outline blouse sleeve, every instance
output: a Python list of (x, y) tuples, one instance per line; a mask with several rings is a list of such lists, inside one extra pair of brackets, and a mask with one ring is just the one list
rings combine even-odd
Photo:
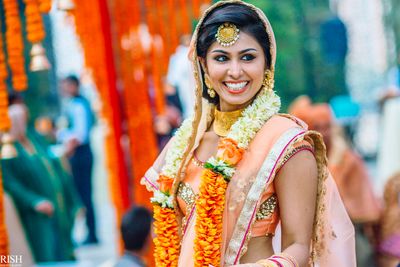
[(140, 182), (143, 185), (145, 185), (148, 191), (153, 191), (158, 190), (158, 183), (157, 181), (162, 168), (164, 166), (165, 162), (165, 158), (168, 150), (174, 138), (171, 138), (171, 139), (164, 148), (155, 161), (151, 167), (147, 170), (145, 174), (142, 178)]

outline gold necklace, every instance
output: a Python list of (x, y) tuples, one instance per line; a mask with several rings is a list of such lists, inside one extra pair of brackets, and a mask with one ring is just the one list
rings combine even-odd
[(220, 111), (216, 108), (214, 114), (214, 118), (213, 129), (216, 134), (221, 137), (226, 137), (228, 134), (232, 125), (238, 120), (242, 113), (243, 109), (241, 109), (233, 111), (224, 112)]

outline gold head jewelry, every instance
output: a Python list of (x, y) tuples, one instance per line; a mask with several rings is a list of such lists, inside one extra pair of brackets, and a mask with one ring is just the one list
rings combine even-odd
[(268, 69), (265, 72), (265, 76), (263, 81), (263, 85), (264, 89), (269, 91), (274, 89), (274, 72)]
[(213, 98), (215, 97), (216, 93), (214, 89), (213, 89), (210, 81), (207, 75), (206, 74), (204, 81), (207, 88), (207, 92), (210, 97)]
[(228, 134), (232, 126), (241, 116), (243, 109), (235, 110), (236, 111), (225, 112), (219, 111), (216, 107), (215, 109), (214, 118), (213, 129), (216, 134), (221, 137), (226, 137)]
[(217, 32), (215, 36), (217, 40), (218, 43), (222, 46), (227, 47), (233, 45), (239, 38), (239, 30), (234, 24), (226, 22), (219, 26)]

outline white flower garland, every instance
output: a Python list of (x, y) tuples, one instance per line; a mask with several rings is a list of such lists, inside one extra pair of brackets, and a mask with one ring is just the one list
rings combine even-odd
[(274, 92), (275, 91), (269, 90), (271, 91), (264, 92), (261, 96), (256, 98), (251, 105), (246, 108), (242, 113), (242, 116), (233, 124), (227, 137), (232, 139), (238, 142), (238, 146), (245, 149), (248, 147), (249, 143), (269, 118), (278, 113), (281, 104), (280, 99)]
[[(255, 99), (252, 104), (245, 108), (240, 118), (233, 124), (227, 137), (236, 141), (239, 147), (246, 149), (250, 142), (265, 123), (270, 118), (278, 112), (281, 104), (280, 99), (272, 89), (264, 92)], [(161, 171), (161, 174), (171, 178), (176, 178), (180, 166), (182, 161), (183, 155), (192, 131), (192, 126), (193, 118), (186, 119), (176, 133), (173, 142), (167, 152), (165, 164)], [(206, 167), (211, 168), (215, 171), (221, 173), (228, 181), (235, 174), (235, 168), (222, 160), (211, 157), (206, 161)], [(172, 196), (166, 195), (159, 190), (156, 190), (152, 199), (151, 202), (156, 203), (163, 207), (173, 208)]]
[(178, 172), (187, 143), (192, 131), (192, 126), (193, 118), (187, 118), (182, 124), (175, 134), (173, 142), (168, 150), (165, 158), (166, 162), (161, 171), (162, 174), (171, 178), (175, 178)]
[(173, 199), (172, 195), (167, 195), (159, 190), (157, 190), (154, 192), (154, 196), (150, 199), (151, 203), (155, 203), (159, 204), (162, 208), (167, 208), (165, 207), (172, 208), (173, 208)]

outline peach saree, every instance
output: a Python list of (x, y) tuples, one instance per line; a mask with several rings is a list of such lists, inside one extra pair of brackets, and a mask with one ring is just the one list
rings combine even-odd
[[(312, 245), (310, 249), (310, 264), (314, 266), (329, 267), (350, 267), (355, 266), (354, 229), (342, 203), (335, 185), (327, 169), (326, 151), (320, 134), (306, 130), (306, 126), (296, 119), (287, 115), (275, 115), (267, 121), (252, 140), (241, 161), (237, 166), (236, 171), (228, 185), (222, 223), (223, 225), (221, 255), (221, 266), (229, 266), (240, 263), (240, 259), (246, 251), (255, 221), (255, 215), (261, 203), (261, 196), (272, 185), (279, 166), (286, 160), (299, 142), (308, 142), (313, 148), (318, 168), (318, 193), (316, 201), (316, 210), (314, 222)], [(216, 3), (207, 10), (197, 27), (192, 40), (192, 48), (190, 54), (193, 64), (193, 71), (196, 82), (196, 103), (191, 136), (188, 142), (179, 171), (172, 188), (172, 193), (175, 199), (179, 184), (184, 178), (185, 171), (206, 130), (210, 127), (213, 120), (213, 106), (202, 97), (202, 92), (204, 87), (200, 63), (196, 53), (197, 34), (204, 18), (214, 9), (225, 4), (233, 3), (245, 5), (253, 9), (264, 24), (270, 40), (271, 69), (273, 72), (276, 56), (276, 47), (272, 28), (262, 11), (255, 7), (239, 0), (228, 0)], [(194, 266), (194, 250), (196, 211), (194, 207), (184, 218), (182, 212), (176, 209), (179, 224), (182, 225), (182, 219), (186, 221), (185, 228), (181, 227), (181, 248), (178, 266), (183, 267)], [(158, 186), (156, 181), (165, 162), (165, 158), (171, 142), (170, 142), (153, 165), (146, 173), (142, 180), (149, 190), (157, 190)]]

